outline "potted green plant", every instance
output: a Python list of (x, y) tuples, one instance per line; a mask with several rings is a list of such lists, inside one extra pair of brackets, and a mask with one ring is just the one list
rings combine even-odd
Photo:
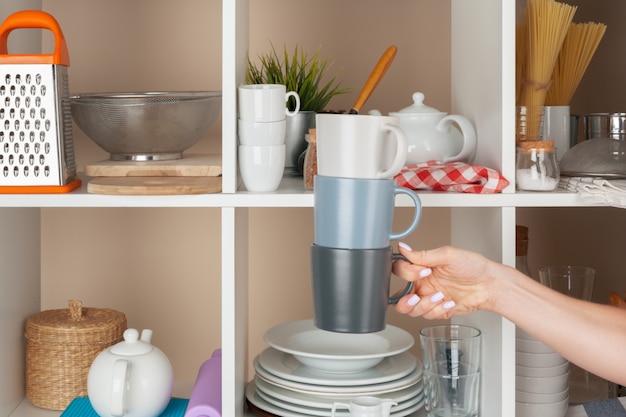
[[(245, 79), (247, 84), (281, 84), (286, 86), (287, 91), (296, 91), (300, 98), (300, 111), (319, 111), (324, 109), (328, 103), (334, 96), (347, 93), (352, 88), (342, 88), (337, 80), (337, 74), (329, 78), (328, 72), (333, 63), (328, 57), (321, 58), (319, 48), (311, 58), (300, 46), (296, 46), (291, 55), (285, 45), (282, 61), (272, 44), (271, 52), (258, 56), (259, 64), (255, 65), (249, 58)], [(290, 102), (290, 110), (294, 110), (295, 102)]]
[[(302, 164), (303, 154), (306, 149), (305, 135), (309, 129), (315, 127), (315, 113), (324, 109), (334, 96), (347, 93), (351, 88), (342, 88), (337, 78), (338, 74), (330, 75), (329, 70), (334, 62), (328, 57), (320, 57), (320, 48), (310, 57), (300, 46), (296, 46), (292, 54), (284, 46), (282, 58), (272, 44), (270, 52), (258, 56), (258, 64), (249, 59), (245, 77), (246, 84), (280, 84), (285, 85), (287, 91), (294, 91), (298, 93), (300, 100), (300, 110), (298, 114), (287, 117), (285, 176), (298, 176), (302, 174)], [(290, 110), (295, 110), (295, 101), (291, 98), (287, 105)]]

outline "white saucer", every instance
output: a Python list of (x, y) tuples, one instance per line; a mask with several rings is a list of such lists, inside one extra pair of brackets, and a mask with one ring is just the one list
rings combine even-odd
[[(283, 417), (292, 417), (315, 416), (312, 414), (305, 414), (301, 412), (294, 412), (271, 404), (263, 399), (257, 394), (256, 387), (253, 380), (246, 385), (246, 397), (251, 404), (266, 412)], [(390, 417), (404, 417), (410, 415), (423, 407), (424, 403), (423, 398), (416, 404), (401, 411), (391, 413)], [(324, 416), (327, 417), (331, 417), (330, 409)]]
[(302, 320), (280, 324), (268, 330), (263, 337), (268, 345), (280, 351), (292, 354), (301, 362), (312, 368), (331, 373), (344, 373), (361, 372), (375, 365), (385, 357), (397, 355), (410, 349), (414, 344), (414, 337), (405, 330), (388, 324), (384, 330), (377, 332), (360, 334), (333, 332), (319, 329), (314, 324), (313, 320)]
[[(273, 403), (269, 397), (282, 402), (312, 408), (331, 410), (334, 402), (349, 402), (355, 396), (335, 397), (313, 396), (288, 390), (278, 386), (268, 383), (259, 377), (255, 377), (254, 381), (257, 393), (268, 402)], [(376, 396), (381, 399), (391, 400), (399, 404), (393, 410), (401, 410), (417, 403), (423, 395), (423, 384), (420, 382), (413, 386), (401, 390)]]
[(259, 354), (258, 360), (261, 367), (272, 374), (287, 380), (310, 384), (336, 386), (361, 385), (368, 385), (387, 382), (399, 379), (411, 373), (418, 367), (422, 368), (422, 362), (409, 352), (404, 352), (394, 356), (384, 358), (379, 364), (363, 372), (334, 374), (314, 370), (302, 364), (290, 354), (269, 347)]
[(410, 387), (422, 380), (422, 366), (418, 367), (411, 373), (401, 378), (391, 381), (380, 383), (361, 385), (335, 386), (321, 385), (291, 381), (285, 379), (277, 376), (266, 370), (260, 365), (257, 356), (254, 361), (254, 366), (257, 376), (270, 383), (284, 388), (293, 391), (305, 393), (312, 395), (337, 396), (356, 395), (378, 395), (395, 391)]

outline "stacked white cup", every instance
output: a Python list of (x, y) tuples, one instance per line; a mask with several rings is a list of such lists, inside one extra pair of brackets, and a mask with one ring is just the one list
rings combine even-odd
[(567, 411), (569, 400), (569, 362), (558, 353), (517, 326), (516, 331), (516, 417), (563, 417)]
[[(287, 92), (285, 85), (275, 84), (249, 84), (238, 86), (238, 107), (239, 111), (238, 128), (239, 145), (238, 150), (239, 168), (242, 179), (248, 191), (259, 192), (267, 192), (276, 190), (282, 178), (285, 166), (285, 146), (286, 116), (299, 113), (300, 103), (298, 94), (293, 91)], [(286, 104), (291, 96), (296, 100), (296, 106), (294, 111), (288, 111)]]

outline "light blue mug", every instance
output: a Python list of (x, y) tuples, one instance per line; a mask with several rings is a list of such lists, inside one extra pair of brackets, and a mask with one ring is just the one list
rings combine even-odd
[[(407, 236), (415, 230), (421, 217), (421, 201), (414, 191), (397, 185), (394, 179), (370, 179), (333, 177), (317, 175), (314, 180), (314, 238), (317, 245), (332, 248), (359, 249), (375, 249), (388, 247), (391, 240), (396, 240)], [(395, 197), (399, 194), (405, 194), (413, 201), (415, 208), (413, 217), (409, 225), (405, 230), (398, 232), (392, 231), (392, 227), (395, 208)]]

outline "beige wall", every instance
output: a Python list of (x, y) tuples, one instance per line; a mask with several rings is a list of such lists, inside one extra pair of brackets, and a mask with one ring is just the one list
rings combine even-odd
[[(113, 307), (125, 312), (132, 327), (155, 329), (154, 343), (163, 349), (174, 364), (177, 381), (194, 381), (199, 366), (220, 343), (220, 228), (219, 209), (78, 209), (42, 209), (42, 309), (63, 307), (69, 298), (81, 298), (87, 306)], [(268, 50), (270, 42), (281, 49), (284, 44), (291, 50), (297, 42), (312, 53), (320, 46), (323, 54), (332, 56), (344, 86), (361, 86), (385, 48), (396, 43), (399, 55), (365, 107), (388, 112), (408, 106), (412, 91), (424, 91), (429, 105), (444, 110), (450, 109), (449, 2), (438, 0), (364, 0), (303, 2), (283, 0), (251, 0), (250, 5), (250, 56)], [(70, 81), (72, 92), (148, 90), (221, 89), (221, 1), (215, 0), (43, 0), (44, 9), (54, 14), (65, 32), (71, 56)], [(250, 358), (265, 348), (261, 336), (266, 329), (281, 322), (311, 317), (308, 247), (312, 240), (312, 209), (268, 209), (250, 209)], [(407, 241), (414, 247), (429, 247), (449, 242), (449, 210), (432, 208), (424, 211), (422, 224)], [(76, 128), (76, 151), (79, 168), (108, 157)], [(207, 137), (189, 152), (220, 151), (220, 127), (218, 122)], [(398, 316), (390, 309), (390, 321), (416, 333), (419, 326), (416, 320)], [(331, 102), (331, 108), (349, 108), (356, 97), (357, 91)], [(396, 219), (398, 229), (411, 214), (408, 209), (400, 209)]]

